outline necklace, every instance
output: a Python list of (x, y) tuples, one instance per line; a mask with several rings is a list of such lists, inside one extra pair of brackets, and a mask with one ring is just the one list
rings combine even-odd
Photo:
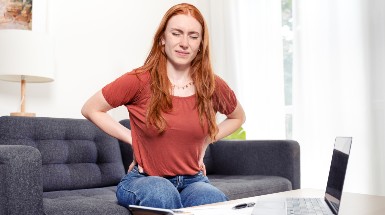
[(192, 81), (183, 86), (178, 86), (174, 84), (171, 84), (172, 88), (172, 89), (176, 89), (175, 88), (179, 90), (180, 89), (182, 89), (183, 90), (188, 88), (189, 86), (194, 84), (194, 82)]

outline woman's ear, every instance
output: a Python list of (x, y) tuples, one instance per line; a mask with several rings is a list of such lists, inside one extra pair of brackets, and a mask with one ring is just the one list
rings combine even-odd
[(166, 44), (165, 43), (164, 36), (161, 36), (160, 39), (160, 43), (162, 46)]

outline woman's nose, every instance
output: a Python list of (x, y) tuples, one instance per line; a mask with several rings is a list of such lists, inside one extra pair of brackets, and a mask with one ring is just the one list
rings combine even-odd
[(181, 47), (185, 49), (188, 48), (188, 37), (186, 36), (182, 36), (179, 44), (180, 46)]

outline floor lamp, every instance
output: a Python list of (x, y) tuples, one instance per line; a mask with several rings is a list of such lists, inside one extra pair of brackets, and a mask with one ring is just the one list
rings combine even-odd
[(29, 113), (25, 111), (25, 101), (26, 83), (39, 83), (50, 82), (54, 80), (53, 76), (54, 70), (54, 59), (52, 41), (50, 37), (46, 34), (25, 30), (0, 30), (0, 80), (6, 81), (17, 82), (21, 83), (21, 99), (20, 112), (16, 112), (9, 114), (12, 116), (35, 116), (35, 113)]

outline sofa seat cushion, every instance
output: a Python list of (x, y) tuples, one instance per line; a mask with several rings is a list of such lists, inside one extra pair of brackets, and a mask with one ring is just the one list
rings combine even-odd
[(121, 214), (125, 214), (130, 215), (129, 211), (125, 208), (117, 204), (116, 194), (116, 186), (110, 186), (112, 187), (96, 188), (89, 189), (69, 190), (45, 192), (43, 194), (44, 213), (48, 215), (58, 215), (62, 214), (71, 215), (82, 215), (87, 214), (100, 215), (110, 214), (108, 215)]
[(257, 196), (262, 195), (279, 192), (292, 190), (292, 186), (291, 182), (287, 179), (282, 177), (273, 176), (253, 175), (235, 175), (237, 176), (229, 175), (208, 175), (210, 182), (216, 187), (226, 194), (227, 197), (231, 200), (253, 196)]

